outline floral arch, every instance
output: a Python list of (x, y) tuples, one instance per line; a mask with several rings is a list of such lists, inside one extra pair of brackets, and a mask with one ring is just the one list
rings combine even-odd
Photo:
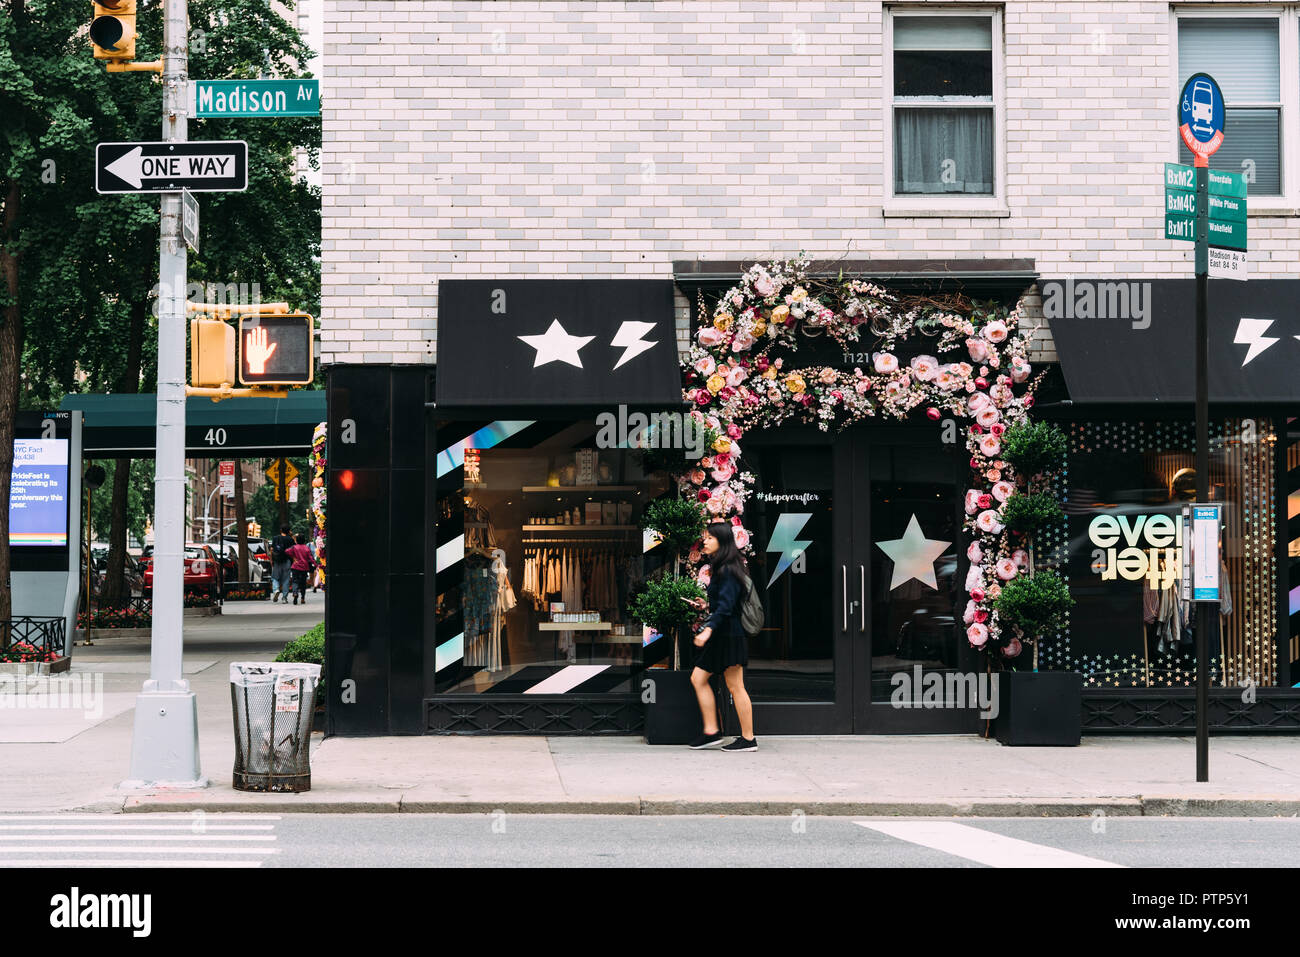
[[(747, 430), (792, 421), (815, 422), (824, 432), (870, 418), (906, 419), (919, 414), (937, 422), (947, 415), (961, 422), (970, 456), (971, 479), (964, 501), (970, 568), (965, 584), (969, 597), (963, 618), (972, 647), (1001, 650), (1010, 658), (1020, 653), (1019, 639), (1002, 633), (994, 603), (1004, 584), (1027, 570), (1030, 558), (1002, 521), (1002, 507), (1022, 483), (1001, 455), (1005, 430), (1027, 420), (1041, 376), (1033, 379), (1019, 310), (952, 297), (945, 300), (901, 296), (861, 279), (819, 279), (808, 276), (808, 259), (753, 265), (719, 300), (710, 317), (701, 303), (701, 322), (688, 357), (683, 361), (684, 395), (694, 406), (693, 416), (716, 436), (707, 456), (677, 479), (682, 491), (701, 503), (711, 519), (731, 519), (740, 547), (749, 550), (749, 534), (744, 525), (744, 507), (755, 476), (740, 469), (741, 442)], [(800, 368), (770, 354), (797, 352), (800, 335), (828, 336), (846, 349), (871, 343), (870, 363), (850, 369), (814, 365)], [(896, 354), (901, 346), (925, 336), (933, 340), (933, 354), (916, 355), (905, 364)]]

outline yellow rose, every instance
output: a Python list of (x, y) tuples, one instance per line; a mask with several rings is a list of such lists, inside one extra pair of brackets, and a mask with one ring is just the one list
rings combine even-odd
[(762, 336), (767, 330), (767, 324), (761, 320), (756, 322), (753, 329), (753, 336), (756, 337)]
[(731, 446), (731, 440), (725, 436), (720, 436), (713, 444), (712, 448), (715, 452), (722, 453), (726, 453), (730, 452)]
[(808, 293), (803, 287), (797, 285), (791, 294), (791, 299), (796, 303), (804, 301), (807, 297)]
[(791, 374), (785, 380), (786, 387), (792, 394), (797, 394), (805, 390), (806, 384), (801, 375), (797, 374)]
[(788, 319), (790, 310), (788, 306), (782, 304), (773, 309), (771, 317), (773, 322), (777, 324), (783, 324)]
[(725, 377), (716, 373), (707, 380), (707, 386), (712, 393), (716, 394), (725, 386), (726, 382)]
[(776, 369), (770, 366), (763, 372), (762, 377), (771, 380), (776, 378)]
[(720, 331), (727, 331), (731, 324), (733, 317), (728, 313), (722, 313), (717, 316), (713, 322), (714, 328)]

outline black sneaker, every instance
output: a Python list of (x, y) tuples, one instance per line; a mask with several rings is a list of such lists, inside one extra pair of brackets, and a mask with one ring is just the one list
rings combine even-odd
[(738, 737), (730, 743), (725, 746), (720, 750), (731, 752), (749, 752), (758, 750), (756, 739), (747, 739), (742, 737)]
[(692, 749), (707, 749), (714, 748), (722, 744), (724, 737), (720, 732), (713, 734), (703, 734), (692, 741), (688, 746)]

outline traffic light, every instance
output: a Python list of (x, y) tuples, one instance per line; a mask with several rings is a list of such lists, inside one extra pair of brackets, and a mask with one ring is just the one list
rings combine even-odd
[(97, 0), (94, 4), (94, 15), (89, 32), (95, 59), (130, 61), (135, 57), (136, 25), (136, 0)]
[(243, 385), (308, 386), (314, 381), (314, 318), (308, 314), (293, 313), (284, 315), (241, 316), (239, 320), (239, 382)]
[(233, 385), (235, 378), (235, 332), (230, 325), (220, 319), (192, 319), (191, 324), (191, 370), (190, 384), (195, 387), (206, 388), (216, 388)]

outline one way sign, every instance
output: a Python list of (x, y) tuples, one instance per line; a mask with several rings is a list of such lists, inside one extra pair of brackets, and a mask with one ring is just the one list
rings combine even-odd
[(243, 141), (195, 141), (188, 142), (99, 143), (96, 152), (96, 188), (99, 193), (135, 193), (176, 191), (187, 189), (193, 192), (246, 190), (248, 181), (247, 143)]

